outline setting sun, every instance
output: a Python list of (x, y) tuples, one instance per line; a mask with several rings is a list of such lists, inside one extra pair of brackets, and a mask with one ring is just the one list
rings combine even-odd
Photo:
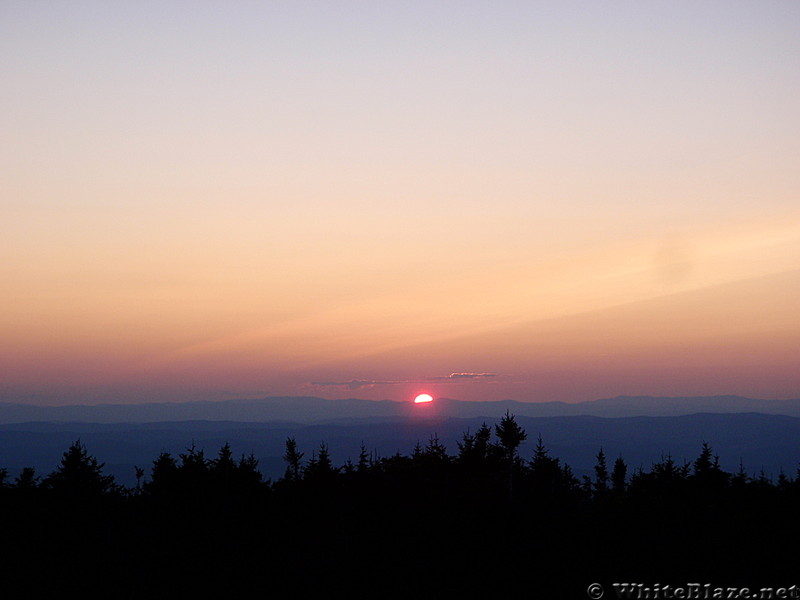
[(427, 394), (421, 394), (415, 397), (414, 402), (417, 403), (428, 403), (433, 401), (433, 399), (431, 395)]

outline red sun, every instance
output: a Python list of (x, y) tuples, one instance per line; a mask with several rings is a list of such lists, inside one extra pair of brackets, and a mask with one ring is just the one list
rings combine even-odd
[(431, 395), (423, 393), (424, 394), (420, 394), (414, 399), (414, 403), (429, 403), (433, 401), (433, 397)]

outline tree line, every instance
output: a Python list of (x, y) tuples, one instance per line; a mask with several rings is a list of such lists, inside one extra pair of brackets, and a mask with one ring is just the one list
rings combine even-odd
[(793, 558), (781, 550), (799, 534), (800, 468), (793, 476), (781, 473), (775, 482), (763, 473), (725, 472), (709, 444), (703, 443), (695, 460), (679, 464), (668, 455), (648, 468), (630, 468), (621, 455), (611, 460), (598, 448), (592, 475), (576, 476), (570, 466), (551, 454), (540, 435), (529, 457), (518, 452), (528, 435), (509, 412), (495, 424), (464, 433), (452, 455), (435, 435), (406, 454), (379, 456), (362, 445), (356, 460), (336, 466), (324, 441), (314, 450), (300, 449), (293, 437), (285, 440), (285, 474), (274, 481), (263, 478), (254, 455), (235, 456), (227, 443), (212, 457), (193, 445), (176, 456), (162, 451), (148, 468), (136, 467), (136, 486), (121, 486), (78, 439), (65, 452), (56, 470), (42, 477), (29, 467), (13, 478), (0, 468), (1, 549), (9, 555), (8, 576), (23, 578), (33, 592), (50, 593), (54, 588), (103, 593), (115, 585), (115, 597), (205, 595), (248, 593), (261, 588), (298, 597), (343, 586), (352, 591), (425, 595), (436, 593), (493, 594), (523, 591), (555, 597), (573, 597), (582, 585), (597, 581), (712, 579), (727, 585), (794, 584), (784, 580), (795, 573)]

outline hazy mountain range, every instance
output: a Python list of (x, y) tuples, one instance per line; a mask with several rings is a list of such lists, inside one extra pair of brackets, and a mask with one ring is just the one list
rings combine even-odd
[(443, 398), (435, 401), (435, 406), (420, 407), (408, 402), (349, 399), (332, 400), (315, 397), (271, 397), (260, 399), (163, 403), (44, 406), (18, 403), (0, 403), (0, 424), (19, 423), (37, 421), (111, 423), (143, 423), (165, 421), (197, 420), (254, 422), (283, 421), (298, 423), (320, 423), (343, 419), (366, 419), (407, 417), (425, 410), (439, 417), (469, 418), (474, 417), (497, 418), (507, 410), (516, 415), (533, 417), (582, 415), (605, 417), (646, 416), (675, 416), (699, 413), (739, 413), (752, 412), (800, 417), (800, 399), (784, 400), (760, 400), (736, 396), (680, 397), (620, 396), (613, 398), (575, 403), (555, 402), (528, 403), (511, 400), (485, 402), (463, 401)]
[(763, 471), (773, 478), (781, 471), (794, 476), (800, 460), (800, 400), (772, 401), (723, 396), (700, 398), (621, 397), (580, 403), (466, 402), (442, 399), (427, 407), (392, 401), (378, 402), (354, 399), (286, 398), (157, 404), (47, 407), (0, 403), (0, 468), (8, 468), (12, 477), (26, 466), (34, 466), (41, 475), (54, 469), (64, 450), (79, 437), (122, 483), (133, 483), (133, 465), (148, 467), (162, 450), (177, 456), (193, 443), (211, 457), (228, 441), (236, 454), (255, 454), (266, 477), (281, 477), (284, 467), (282, 457), (286, 437), (294, 436), (307, 459), (325, 441), (336, 464), (357, 459), (361, 444), (376, 455), (410, 454), (418, 441), (423, 445), (435, 434), (453, 456), (464, 431), (474, 431), (484, 422), (493, 425), (509, 409), (530, 436), (520, 450), (528, 458), (539, 434), (552, 454), (569, 463), (578, 474), (590, 474), (600, 446), (611, 461), (621, 454), (632, 468), (646, 467), (669, 453), (679, 464), (696, 459), (703, 441), (709, 442), (726, 470), (736, 471), (740, 461), (751, 475)]
[[(262, 474), (274, 478), (281, 476), (285, 468), (282, 458), (286, 437), (293, 436), (308, 459), (325, 441), (336, 464), (341, 466), (348, 458), (356, 462), (361, 444), (376, 455), (410, 454), (417, 441), (423, 445), (435, 434), (452, 454), (458, 454), (457, 444), (466, 430), (475, 431), (484, 421), (492, 427), (500, 419), (464, 418), (387, 419), (383, 421), (306, 424), (280, 422), (252, 423), (225, 421), (188, 421), (141, 424), (33, 423), (0, 425), (0, 467), (7, 467), (13, 476), (25, 466), (35, 466), (43, 475), (55, 468), (62, 453), (75, 439), (80, 438), (90, 452), (106, 463), (107, 470), (126, 483), (133, 482), (133, 464), (148, 468), (162, 450), (177, 456), (193, 443), (211, 459), (225, 442), (229, 442), (237, 455), (253, 453), (259, 460)], [(750, 474), (757, 473), (762, 469), (774, 478), (781, 471), (794, 476), (800, 460), (800, 418), (752, 413), (732, 414), (702, 414), (674, 417), (624, 417), (610, 418), (587, 416), (538, 417), (518, 416), (517, 421), (528, 431), (528, 439), (521, 448), (522, 457), (530, 458), (539, 434), (552, 454), (569, 463), (578, 474), (589, 474), (601, 446), (611, 462), (621, 454), (631, 467), (647, 467), (669, 453), (679, 464), (696, 458), (704, 441), (709, 442), (726, 470), (737, 471), (740, 460)]]

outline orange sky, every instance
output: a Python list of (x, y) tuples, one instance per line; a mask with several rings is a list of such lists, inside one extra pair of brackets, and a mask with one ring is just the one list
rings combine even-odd
[(582, 400), (621, 394), (685, 395), (734, 394), (773, 398), (800, 397), (800, 136), (799, 6), (793, 2), (661, 3), (567, 3), (547, 8), (509, 3), (406, 3), (381, 7), (368, 3), (217, 6), (171, 2), (122, 7), (98, 3), (46, 7), (11, 1), (0, 7), (0, 126), (0, 400), (48, 403), (207, 399), (298, 394), (408, 399), (420, 391), (463, 399)]

